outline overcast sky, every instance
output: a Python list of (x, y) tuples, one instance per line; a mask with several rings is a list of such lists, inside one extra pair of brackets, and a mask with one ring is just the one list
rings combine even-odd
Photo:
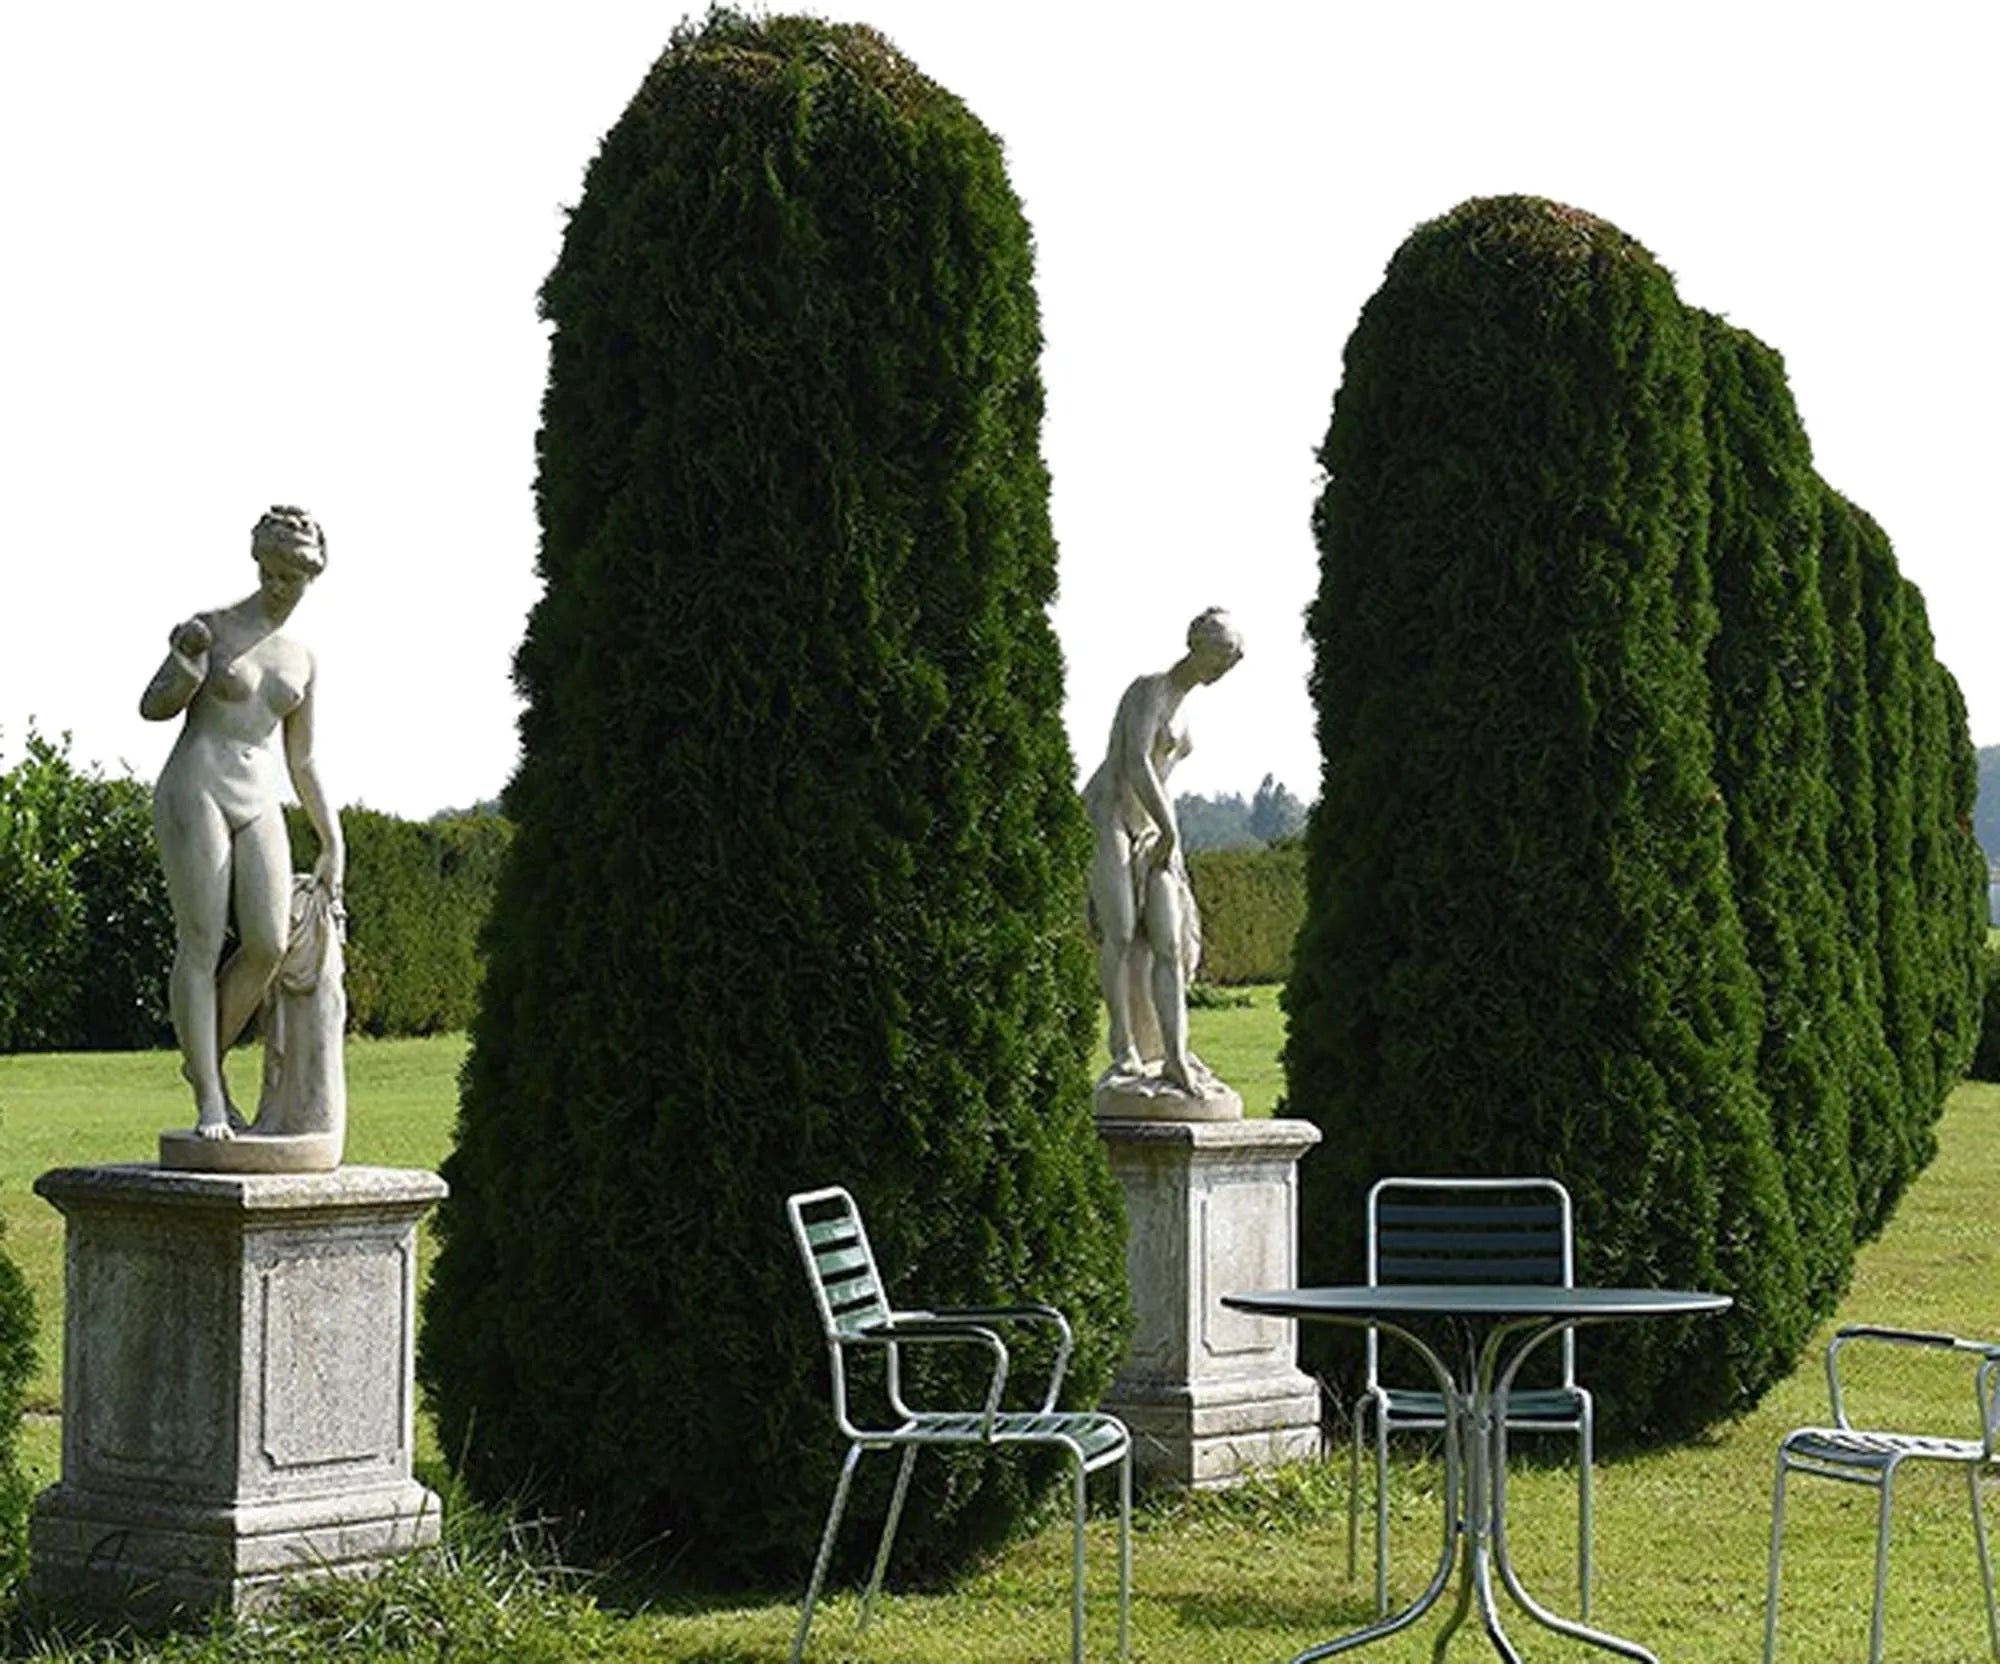
[[(1082, 768), (1097, 761), (1123, 683), (1172, 662), (1189, 616), (1213, 603), (1233, 610), (1249, 642), (1242, 667), (1188, 702), (1196, 746), (1175, 788), (1249, 793), (1268, 770), (1308, 797), (1318, 781), (1300, 616), (1317, 580), (1308, 520), (1342, 345), (1395, 248), (1414, 226), (1477, 194), (1540, 193), (1599, 213), (1651, 248), (1690, 302), (1724, 314), (1783, 352), (1822, 474), (1886, 526), (1968, 698), (1976, 741), (2000, 743), (2000, 659), (1988, 646), (2000, 588), (1991, 505), (2000, 337), (1993, 277), (2000, 6), (1981, 4), (1558, 3), (1385, 0), (1230, 8), (1035, 0), (864, 0), (823, 14), (875, 24), (1000, 135), (1037, 241), (1070, 731)], [(173, 738), (135, 713), (173, 622), (249, 591), (248, 528), (270, 502), (303, 503), (328, 529), (331, 565), (290, 626), (321, 662), (321, 769), (336, 798), (415, 816), (496, 794), (515, 758), (509, 662), (534, 596), (533, 444), (546, 352), (534, 304), (586, 166), (675, 24), (674, 7), (603, 0), (504, 6), (449, 1), (9, 3), (0, 13), (0, 762), (16, 757), (27, 724), (73, 733), (76, 756), (151, 778)]]

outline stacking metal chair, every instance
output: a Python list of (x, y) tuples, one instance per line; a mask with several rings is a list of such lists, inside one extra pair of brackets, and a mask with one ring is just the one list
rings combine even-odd
[[(1369, 1285), (1515, 1283), (1574, 1286), (1572, 1207), (1567, 1189), (1547, 1177), (1474, 1178), (1389, 1177), (1373, 1185), (1367, 1203), (1367, 1272)], [(1356, 1567), (1362, 1445), (1372, 1416), (1375, 1450), (1376, 1599), (1378, 1616), (1388, 1612), (1388, 1438), (1394, 1432), (1442, 1432), (1447, 1421), (1442, 1394), (1389, 1384), (1382, 1378), (1378, 1331), (1370, 1327), (1365, 1335), (1365, 1383), (1353, 1411), (1349, 1493), (1348, 1574)], [(1576, 1381), (1575, 1335), (1566, 1329), (1559, 1341), (1559, 1375), (1554, 1385), (1516, 1389), (1507, 1398), (1506, 1427), (1511, 1432), (1570, 1434), (1579, 1440), (1579, 1597), (1581, 1617), (1590, 1617), (1592, 1514), (1593, 1412), (1591, 1394)]]
[[(1904, 1461), (1936, 1461), (1961, 1465), (1968, 1479), (1975, 1541), (1983, 1585), (1990, 1644), (1995, 1660), (2000, 1662), (2000, 1613), (1996, 1613), (1994, 1579), (1981, 1501), (1981, 1475), (1996, 1469), (1996, 1446), (2000, 1444), (2000, 1342), (1966, 1340), (1949, 1334), (1870, 1326), (1840, 1328), (1827, 1347), (1826, 1364), (1834, 1426), (1795, 1429), (1782, 1441), (1777, 1460), (1765, 1625), (1765, 1664), (1775, 1660), (1786, 1479), (1792, 1471), (1875, 1488), (1879, 1495), (1869, 1662), (1879, 1664), (1883, 1654), (1884, 1612), (1892, 1489), (1897, 1470)], [(1854, 1427), (1846, 1412), (1840, 1375), (1840, 1353), (1849, 1343), (1866, 1341), (1960, 1353), (1979, 1358), (1974, 1384), (1981, 1436), (1974, 1440)]]
[[(833, 1187), (792, 1195), (785, 1204), (811, 1286), (828, 1350), (836, 1421), (849, 1444), (823, 1532), (792, 1651), (793, 1664), (800, 1662), (857, 1463), (864, 1451), (902, 1448), (903, 1458), (859, 1619), (864, 1628), (888, 1561), (917, 1452), (923, 1446), (1053, 1446), (1067, 1453), (1073, 1468), (1072, 1661), (1082, 1664), (1084, 1641), (1086, 1475), (1115, 1464), (1119, 1472), (1119, 1658), (1129, 1656), (1131, 1440), (1124, 1423), (1107, 1413), (1057, 1411), (1055, 1407), (1072, 1346), (1070, 1325), (1055, 1308), (1039, 1304), (944, 1311), (891, 1310), (860, 1213), (846, 1189)], [(992, 1372), (984, 1403), (976, 1410), (914, 1409), (905, 1403), (900, 1350), (908, 1344), (953, 1344), (980, 1346), (991, 1356)], [(1008, 1322), (1046, 1323), (1057, 1330), (1059, 1349), (1038, 1410), (1001, 1410), (1010, 1365), (1009, 1352), (995, 1325)], [(880, 1348), (886, 1353), (885, 1425), (864, 1427), (855, 1421), (848, 1391), (847, 1352), (856, 1347)]]

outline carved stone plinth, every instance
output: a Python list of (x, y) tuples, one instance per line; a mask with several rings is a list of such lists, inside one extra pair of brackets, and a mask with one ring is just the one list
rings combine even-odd
[(1296, 1163), (1321, 1137), (1313, 1125), (1299, 1120), (1165, 1121), (1101, 1118), (1097, 1127), (1123, 1191), (1128, 1220), (1127, 1266), (1137, 1312), (1133, 1346), (1104, 1403), (1133, 1430), (1136, 1465), (1151, 1479), (1204, 1488), (1232, 1483), (1251, 1471), (1319, 1453), (1318, 1389), (1297, 1367), (1294, 1325), (1233, 1312), (1220, 1305), (1223, 1294), (1296, 1285)]
[(241, 1612), (268, 1602), (288, 1577), (363, 1572), (438, 1538), (439, 1499), (411, 1477), (417, 1222), (446, 1189), (432, 1173), (352, 1166), (327, 1174), (220, 1175), (134, 1165), (54, 1170), (34, 1187), (66, 1216), (66, 1307), (61, 1480), (38, 1497), (31, 1525), (31, 1582), (36, 1595), (66, 1607), (145, 1623), (219, 1607)]

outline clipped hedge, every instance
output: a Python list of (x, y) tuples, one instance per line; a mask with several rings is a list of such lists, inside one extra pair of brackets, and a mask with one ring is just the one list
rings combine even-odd
[[(1071, 1401), (1092, 1400), (1122, 1355), (1127, 1320), (1122, 1207), (1088, 1109), (1096, 996), (1078, 920), (1090, 842), (1061, 721), (1062, 661), (1046, 612), (1054, 592), (1030, 237), (991, 134), (871, 29), (718, 10), (678, 29), (592, 163), (542, 300), (553, 334), (539, 448), (542, 595), (518, 654), (523, 758), (504, 803), (518, 830), (500, 879), (418, 1356), (441, 1436), (476, 1496), (554, 1509), (601, 1547), (647, 1543), (714, 1578), (796, 1577), (809, 1557), (840, 1461), (820, 1339), (781, 1207), (787, 1192), (840, 1180), (857, 1191), (887, 1275), (909, 1300), (948, 1305), (1046, 1299), (1076, 1323)], [(1025, 1520), (1055, 1470), (994, 1452), (920, 1462), (899, 1568), (956, 1566)], [(932, 1390), (978, 1401), (985, 1362), (938, 1352)], [(862, 1465), (856, 1511), (879, 1518), (895, 1463)]]
[[(491, 907), (497, 875), (512, 837), (512, 825), (498, 813), (469, 812), (419, 824), (358, 806), (340, 811), (347, 848), (346, 902), (348, 913), (346, 980), (350, 1030), (367, 1035), (422, 1035), (468, 1028), (476, 1008), (483, 969), (478, 939)], [(309, 871), (318, 843), (302, 810), (287, 811), (296, 868)]]
[(1294, 943), (1305, 909), (1303, 844), (1295, 842), (1266, 849), (1191, 850), (1186, 863), (1202, 918), (1202, 980), (1215, 984), (1280, 983), (1289, 975)]

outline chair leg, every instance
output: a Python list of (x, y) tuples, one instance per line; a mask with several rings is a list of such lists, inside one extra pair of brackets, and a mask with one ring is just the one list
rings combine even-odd
[(1763, 1664), (1775, 1664), (1776, 1646), (1782, 1539), (1787, 1471), (1785, 1452), (1781, 1447), (1778, 1457), (1772, 1507), (1772, 1524), (1767, 1583)]
[(1388, 1467), (1388, 1422), (1382, 1406), (1378, 1404), (1376, 1410), (1376, 1604), (1378, 1617), (1385, 1617), (1388, 1612), (1389, 1499), (1387, 1489)]
[(1353, 1411), (1348, 1499), (1347, 1576), (1352, 1581), (1357, 1567), (1357, 1555), (1360, 1494), (1359, 1490), (1363, 1424), (1369, 1399), (1363, 1398), (1355, 1402)]
[(1874, 1598), (1871, 1625), (1869, 1664), (1881, 1664), (1884, 1640), (1885, 1602), (1892, 1492), (1895, 1467), (1893, 1462), (1884, 1470), (1880, 1484), (1881, 1494), (1878, 1518)]
[(1579, 1589), (1580, 1617), (1587, 1625), (1591, 1616), (1593, 1513), (1594, 1438), (1591, 1417), (1587, 1412), (1580, 1421), (1579, 1440)]
[[(1119, 1480), (1120, 1500), (1118, 1656), (1122, 1664), (1130, 1657), (1131, 1550), (1132, 1454), (1129, 1443), (1120, 1464)], [(1996, 1655), (2000, 1657), (2000, 1644), (1996, 1644)], [(1989, 1579), (1989, 1613), (1991, 1588)]]
[(866, 1631), (873, 1603), (882, 1583), (905, 1501), (917, 1450), (914, 1444), (905, 1447), (884, 1529), (869, 1581), (864, 1594), (858, 1626), (858, 1631)]
[(854, 1472), (862, 1451), (860, 1444), (851, 1444), (844, 1459), (809, 1583), (791, 1655), (791, 1664), (800, 1664), (818, 1596), (821, 1590)]
[(1980, 1467), (1975, 1463), (1967, 1468), (1976, 1545), (1980, 1564), (1991, 1648), (1996, 1664), (2000, 1664), (2000, 1612), (1996, 1612), (1994, 1580), (1980, 1488)]
[(1085, 1577), (1085, 1525), (1087, 1506), (1086, 1488), (1087, 1476), (1081, 1454), (1077, 1452), (1074, 1456), (1073, 1504), (1072, 1664), (1083, 1664), (1084, 1655)]

